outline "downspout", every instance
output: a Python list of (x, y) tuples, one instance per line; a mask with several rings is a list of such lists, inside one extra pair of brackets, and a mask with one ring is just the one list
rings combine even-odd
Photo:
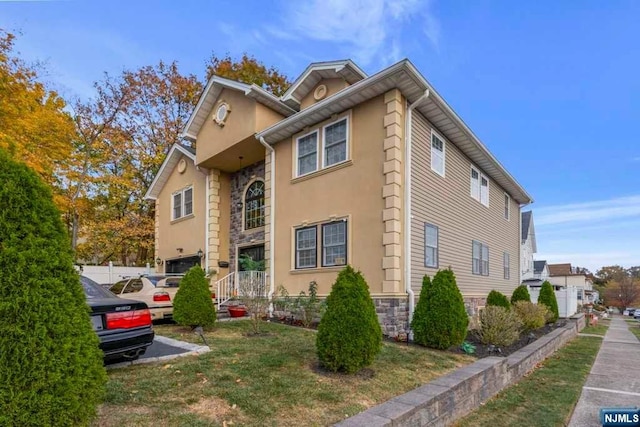
[(274, 272), (275, 268), (275, 263), (274, 259), (275, 251), (275, 152), (274, 148), (265, 141), (264, 137), (260, 137), (259, 141), (266, 149), (270, 154), (270, 218), (269, 229), (270, 235), (269, 248), (270, 252), (269, 263), (269, 286), (268, 299), (271, 300), (275, 291), (275, 276)]
[(209, 226), (210, 222), (209, 213), (209, 202), (210, 198), (209, 179), (209, 174), (207, 170), (205, 184), (206, 182), (206, 187), (205, 191), (206, 195), (205, 204), (205, 248), (204, 252), (205, 260), (205, 274), (208, 275), (209, 273)]
[(405, 123), (405, 195), (405, 200), (404, 237), (405, 246), (404, 250), (405, 264), (404, 275), (405, 291), (408, 295), (409, 303), (409, 318), (408, 316), (409, 327), (412, 320), (415, 307), (415, 294), (411, 285), (411, 224), (412, 220), (411, 209), (411, 161), (412, 139), (411, 133), (412, 117), (412, 112), (418, 105), (429, 97), (429, 89), (426, 89), (423, 95), (410, 105), (408, 105)]

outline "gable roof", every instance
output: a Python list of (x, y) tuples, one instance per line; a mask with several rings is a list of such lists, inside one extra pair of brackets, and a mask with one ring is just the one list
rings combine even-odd
[(521, 236), (523, 245), (530, 237), (531, 241), (532, 249), (533, 253), (537, 253), (537, 244), (535, 230), (534, 222), (533, 220), (532, 211), (521, 212)]
[(171, 148), (156, 175), (153, 181), (145, 194), (144, 199), (156, 200), (158, 196), (171, 174), (177, 163), (183, 155), (189, 158), (195, 166), (195, 150), (191, 148), (176, 143)]
[(182, 136), (188, 140), (195, 141), (198, 134), (202, 126), (211, 112), (215, 103), (224, 88), (242, 92), (248, 97), (254, 99), (262, 104), (287, 117), (295, 113), (295, 110), (284, 103), (277, 97), (260, 87), (254, 84), (251, 85), (214, 75), (209, 80), (206, 87), (203, 91), (197, 104), (182, 132)]
[(543, 272), (544, 268), (547, 264), (546, 260), (543, 260), (539, 261), (534, 261), (534, 274), (540, 274)]
[(322, 79), (335, 78), (342, 78), (350, 84), (364, 79), (368, 76), (357, 65), (350, 60), (340, 60), (336, 61), (318, 62), (311, 63), (299, 77), (294, 82), (281, 98), (282, 101), (292, 108), (299, 108), (302, 98), (311, 91), (316, 84)]
[(522, 215), (522, 240), (523, 242), (527, 240), (529, 233), (530, 222), (532, 217), (532, 212), (530, 211), (525, 211), (527, 212), (522, 212), (521, 217)]
[(256, 134), (256, 138), (262, 138), (269, 143), (273, 144), (301, 131), (304, 127), (313, 125), (335, 114), (342, 112), (376, 96), (381, 95), (397, 87), (411, 104), (427, 93), (428, 97), (415, 108), (430, 121), (446, 138), (457, 146), (474, 164), (480, 168), (506, 191), (520, 204), (532, 203), (533, 199), (489, 151), (486, 147), (473, 133), (407, 58), (334, 94)]
[(569, 263), (564, 263), (562, 264), (550, 264), (548, 265), (550, 276), (566, 276), (573, 275), (572, 273), (571, 264)]

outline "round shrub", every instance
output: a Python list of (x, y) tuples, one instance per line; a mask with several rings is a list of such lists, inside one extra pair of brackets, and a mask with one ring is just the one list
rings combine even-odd
[(48, 189), (30, 169), (13, 161), (0, 148), (0, 408), (0, 426), (65, 426), (88, 425), (96, 413), (96, 408), (103, 398), (106, 375), (98, 338), (92, 328), (86, 298), (78, 276), (74, 269), (74, 261), (69, 238)]
[(356, 272), (351, 266), (347, 266), (339, 274), (326, 301), (326, 310), (320, 321), (316, 341), (317, 354), (321, 365), (327, 369), (334, 372), (340, 371), (348, 373), (354, 373), (371, 364), (382, 348), (382, 332), (376, 313), (375, 307), (370, 295), (368, 285), (360, 272)]
[(521, 301), (526, 301), (531, 302), (531, 298), (528, 290), (526, 285), (521, 285), (516, 288), (512, 294), (511, 299), (511, 303), (513, 306), (516, 302)]
[(174, 298), (173, 305), (173, 318), (177, 323), (181, 325), (194, 327), (199, 326), (205, 327), (214, 326), (216, 319), (216, 315), (215, 306), (211, 296), (211, 292), (208, 285), (208, 281), (202, 268), (198, 266), (193, 266), (186, 274), (180, 282), (179, 288)]
[(492, 290), (487, 297), (486, 306), (500, 306), (508, 310), (512, 309), (511, 308), (511, 304), (508, 299), (507, 296), (496, 290)]
[(432, 282), (426, 275), (424, 278), (421, 293), (411, 323), (415, 342), (428, 347), (439, 349), (444, 349), (462, 344), (466, 336), (469, 319), (466, 312), (462, 296), (457, 286), (455, 276), (451, 269), (438, 271)]
[(547, 306), (551, 314), (548, 318), (548, 323), (552, 323), (557, 321), (559, 317), (559, 310), (557, 301), (554, 290), (552, 286), (548, 281), (544, 281), (541, 288), (540, 293), (538, 297), (538, 304), (543, 304)]
[(519, 337), (522, 324), (514, 310), (506, 310), (505, 308), (497, 306), (487, 306), (480, 312), (480, 325), (479, 336), (482, 343), (487, 344), (494, 345), (498, 347), (505, 347), (514, 343)]
[(523, 301), (518, 301), (514, 306), (515, 311), (522, 323), (523, 330), (527, 332), (544, 327), (549, 312), (548, 308), (542, 304), (535, 304), (531, 302)]

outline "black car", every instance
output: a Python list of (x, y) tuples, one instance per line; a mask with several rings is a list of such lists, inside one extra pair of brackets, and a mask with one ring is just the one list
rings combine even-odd
[(100, 347), (104, 354), (104, 361), (118, 359), (135, 360), (145, 353), (147, 347), (152, 344), (154, 337), (150, 312), (145, 302), (119, 298), (89, 278), (81, 275), (81, 281), (87, 298), (87, 302), (91, 309), (91, 319), (93, 327), (100, 340)]

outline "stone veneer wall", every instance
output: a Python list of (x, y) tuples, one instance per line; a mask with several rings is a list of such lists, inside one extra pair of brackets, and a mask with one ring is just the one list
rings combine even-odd
[(373, 297), (374, 304), (376, 308), (376, 313), (380, 324), (382, 328), (383, 335), (393, 338), (407, 334), (409, 326), (408, 311), (409, 310), (408, 297)]
[[(261, 161), (246, 167), (231, 175), (230, 183), (231, 189), (230, 193), (231, 199), (230, 237), (229, 272), (236, 271), (236, 246), (241, 245), (260, 244), (264, 243), (265, 237), (265, 226), (250, 230), (243, 230), (243, 208), (239, 208), (238, 205), (244, 202), (244, 192), (249, 182), (257, 178), (264, 180), (265, 176), (265, 162)], [(265, 204), (265, 210), (267, 210), (266, 203)], [(265, 192), (267, 190), (265, 185)]]

